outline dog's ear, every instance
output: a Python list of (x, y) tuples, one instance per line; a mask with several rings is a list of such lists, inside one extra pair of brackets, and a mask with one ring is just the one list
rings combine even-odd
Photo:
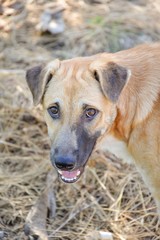
[(26, 71), (26, 80), (33, 97), (33, 101), (34, 105), (38, 105), (41, 101), (47, 84), (52, 78), (55, 72), (58, 68), (60, 64), (60, 61), (57, 59), (45, 66), (44, 65), (38, 66), (36, 66)]
[(110, 62), (104, 67), (99, 67), (99, 69), (94, 70), (94, 76), (96, 80), (100, 82), (101, 87), (104, 94), (109, 100), (115, 103), (117, 102), (119, 97), (131, 74), (130, 70), (117, 64), (118, 63)]

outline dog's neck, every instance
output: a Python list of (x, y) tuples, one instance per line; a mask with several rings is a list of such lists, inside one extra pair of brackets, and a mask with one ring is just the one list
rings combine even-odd
[[(111, 129), (112, 133), (118, 138), (123, 140), (127, 142), (132, 131), (134, 129), (147, 118), (148, 118), (150, 114), (153, 110), (155, 104), (159, 97), (160, 89), (160, 80), (158, 83), (156, 78), (152, 77), (153, 78), (144, 78), (146, 77), (139, 79), (137, 77), (137, 81), (135, 81), (135, 76), (134, 79), (134, 83), (131, 78), (128, 84), (124, 90), (122, 95), (119, 100), (117, 106), (117, 115), (115, 119), (114, 123)], [(156, 84), (157, 88), (153, 88)]]

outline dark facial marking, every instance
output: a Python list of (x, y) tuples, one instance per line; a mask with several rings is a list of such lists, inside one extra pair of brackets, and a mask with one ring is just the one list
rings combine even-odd
[(91, 136), (84, 128), (83, 125), (83, 123), (79, 123), (76, 129), (77, 142), (78, 148), (78, 165), (83, 166), (81, 165), (85, 165), (91, 154), (93, 150), (96, 143), (97, 138), (100, 136), (100, 132), (95, 132), (95, 134)]

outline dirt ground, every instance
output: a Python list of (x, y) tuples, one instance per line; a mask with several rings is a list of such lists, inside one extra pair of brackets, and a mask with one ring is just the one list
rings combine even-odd
[[(52, 59), (58, 58), (63, 59), (94, 54), (98, 52), (106, 51), (113, 52), (131, 47), (140, 43), (160, 41), (160, 0), (59, 0), (55, 1), (33, 0), (2, 0), (0, 4), (0, 153), (0, 239), (7, 240), (23, 240), (28, 239), (23, 232), (25, 220), (29, 211), (45, 187), (45, 181), (47, 173), (51, 168), (49, 157), (49, 141), (40, 106), (33, 108), (30, 94), (25, 83), (25, 70), (29, 67), (41, 63), (45, 63)], [(78, 240), (87, 240), (87, 235), (95, 230), (112, 232), (114, 240), (160, 240), (160, 231), (155, 204), (152, 197), (135, 168), (126, 164), (119, 160), (100, 156), (87, 167), (80, 181), (74, 184), (66, 185), (58, 180), (54, 186), (57, 208), (55, 218), (47, 221), (47, 228), (49, 239)], [(52, 15), (52, 29), (47, 24), (45, 31), (41, 15), (45, 12), (47, 17)], [(47, 16), (48, 12), (53, 14)], [(51, 29), (55, 32), (51, 34)]]

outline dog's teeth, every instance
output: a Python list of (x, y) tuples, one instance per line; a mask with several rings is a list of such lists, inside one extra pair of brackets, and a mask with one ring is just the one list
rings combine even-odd
[(71, 182), (77, 179), (77, 177), (72, 178), (68, 179), (70, 178), (65, 178), (62, 174), (61, 178), (65, 181)]
[(77, 176), (79, 176), (81, 172), (80, 173), (80, 169), (79, 171), (78, 169)]
[(63, 171), (59, 170), (58, 171), (58, 172), (61, 176), (62, 180), (67, 181), (65, 182), (69, 182), (76, 181), (78, 177), (81, 173), (80, 169), (79, 171), (78, 169), (76, 176), (73, 178), (67, 178), (63, 176)]
[(58, 173), (62, 175), (62, 171), (60, 170), (58, 170)]

